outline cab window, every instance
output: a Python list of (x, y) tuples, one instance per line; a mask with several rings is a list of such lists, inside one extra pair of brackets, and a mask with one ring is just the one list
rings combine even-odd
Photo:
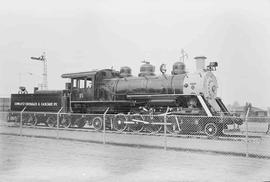
[(85, 85), (85, 80), (79, 80), (79, 88), (84, 88), (85, 87), (84, 83)]
[(92, 88), (92, 83), (91, 79), (87, 79), (86, 82), (86, 88)]
[(71, 81), (73, 82), (72, 86), (73, 88), (77, 88), (77, 81), (78, 80), (74, 79)]

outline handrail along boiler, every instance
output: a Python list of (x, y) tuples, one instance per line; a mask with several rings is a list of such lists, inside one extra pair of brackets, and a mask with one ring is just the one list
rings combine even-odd
[[(148, 62), (144, 62), (140, 69), (138, 76), (132, 76), (130, 67), (123, 67), (118, 71), (111, 69), (106, 69), (84, 72), (63, 74), (61, 78), (67, 78), (71, 81), (67, 83), (65, 90), (51, 91), (53, 90), (37, 90), (32, 94), (12, 94), (11, 99), (11, 111), (19, 111), (22, 107), (27, 106), (28, 111), (56, 112), (63, 106), (63, 112), (69, 113), (92, 114), (102, 114), (109, 107), (108, 114), (115, 114), (111, 119), (112, 128), (120, 131), (127, 130), (138, 132), (145, 129), (151, 132), (159, 132), (162, 126), (157, 124), (159, 122), (153, 120), (154, 116), (164, 114), (168, 108), (169, 116), (168, 122), (170, 123), (167, 128), (168, 132), (191, 131), (204, 131), (207, 135), (212, 136), (220, 134), (227, 125), (236, 123), (243, 124), (239, 118), (222, 120), (220, 116), (231, 116), (221, 99), (217, 95), (217, 90), (218, 86), (216, 77), (213, 73), (216, 69), (218, 63), (212, 62), (205, 68), (205, 63), (206, 57), (203, 56), (199, 57), (195, 57), (196, 65), (196, 72), (192, 73), (186, 72), (184, 62), (175, 62), (170, 75), (165, 74), (165, 65), (160, 66), (161, 75), (155, 75), (155, 67)], [(97, 130), (102, 130), (102, 117), (86, 118), (72, 114), (71, 116), (65, 115), (61, 117), (61, 122), (64, 127), (75, 125), (82, 128), (87, 121)], [(40, 118), (51, 127), (55, 126), (55, 118), (51, 117)], [(40, 121), (34, 116), (30, 115), (24, 119), (29, 123), (36, 124)], [(12, 112), (9, 117), (12, 119)]]

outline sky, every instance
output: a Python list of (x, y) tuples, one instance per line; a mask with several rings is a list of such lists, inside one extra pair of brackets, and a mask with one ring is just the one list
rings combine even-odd
[(95, 69), (112, 68), (119, 70), (121, 66), (128, 66), (132, 68), (133, 75), (137, 75), (142, 61), (149, 60), (156, 68), (156, 73), (161, 64), (166, 63), (169, 73), (174, 62), (178, 61), (183, 48), (190, 56), (186, 61), (188, 72), (195, 72), (195, 63), (193, 57), (198, 56), (206, 56), (208, 62), (217, 61), (219, 65), (215, 73), (219, 83), (218, 94), (226, 104), (232, 104), (235, 100), (242, 104), (249, 101), (255, 106), (265, 108), (270, 106), (270, 0), (252, 0), (152, 0), (78, 0), (74, 1), (64, 0), (48, 0), (44, 1), (34, 0), (14, 0), (0, 1), (0, 84), (0, 96), (5, 97), (17, 92), (20, 85), (24, 85), (31, 93), (34, 87), (42, 82), (42, 63), (30, 59), (31, 56), (39, 57), (45, 51), (48, 62), (48, 77), (49, 89), (63, 89), (66, 80), (61, 78), (61, 74), (65, 73), (87, 71)]

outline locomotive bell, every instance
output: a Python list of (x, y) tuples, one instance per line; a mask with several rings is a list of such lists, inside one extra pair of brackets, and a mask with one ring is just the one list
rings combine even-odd
[(121, 67), (120, 70), (120, 77), (128, 77), (132, 76), (131, 72), (131, 68), (127, 66), (123, 66), (125, 67)]
[(165, 63), (164, 65), (163, 63), (160, 67), (160, 72), (163, 74), (165, 74), (167, 70), (166, 67)]
[(182, 62), (177, 62), (173, 64), (173, 68), (171, 74), (174, 75), (185, 74), (186, 72), (185, 68), (185, 64)]
[(155, 66), (151, 65), (150, 62), (145, 62), (144, 60), (144, 64), (140, 67), (140, 72), (138, 76), (140, 77), (147, 76), (155, 76)]

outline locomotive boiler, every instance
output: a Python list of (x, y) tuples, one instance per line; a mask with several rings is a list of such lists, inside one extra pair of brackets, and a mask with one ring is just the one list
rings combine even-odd
[[(191, 125), (196, 125), (195, 130), (203, 131), (208, 135), (216, 135), (221, 132), (227, 125), (235, 123), (242, 124), (240, 119), (234, 119), (221, 120), (218, 116), (231, 116), (220, 98), (217, 97), (217, 91), (218, 87), (217, 80), (213, 72), (217, 66), (217, 62), (212, 62), (207, 66), (205, 66), (206, 57), (202, 56), (200, 57), (195, 57), (196, 65), (196, 72), (192, 73), (187, 73), (184, 62), (176, 62), (173, 66), (171, 74), (166, 74), (166, 68), (164, 64), (160, 66), (161, 75), (155, 75), (155, 67), (148, 62), (144, 62), (141, 66), (139, 76), (133, 76), (130, 67), (123, 67), (118, 71), (111, 69), (105, 69), (86, 72), (72, 73), (63, 74), (61, 78), (66, 78), (70, 80), (66, 85), (65, 89), (60, 91), (36, 90), (34, 94), (12, 94), (11, 99), (11, 110), (18, 111), (25, 109), (29, 111), (51, 111), (49, 105), (46, 110), (41, 100), (46, 94), (48, 98), (57, 97), (56, 102), (52, 101), (55, 110), (62, 108), (62, 112), (84, 114), (103, 114), (106, 109), (109, 108), (108, 113), (114, 116), (110, 118), (112, 129), (123, 131), (127, 129), (136, 132), (146, 129), (151, 132), (157, 132), (161, 130), (162, 125), (155, 125), (152, 121), (153, 116), (158, 116), (165, 113), (169, 115), (177, 116), (167, 121), (172, 124), (167, 126), (168, 132), (173, 132), (177, 129), (192, 128)], [(86, 120), (82, 118), (74, 118), (66, 116), (61, 118), (64, 127), (69, 127), (73, 124), (83, 128)], [(95, 117), (89, 119), (96, 130), (102, 129), (102, 117)], [(46, 122), (49, 126), (55, 126), (55, 118), (45, 118)], [(37, 119), (32, 116), (30, 120), (35, 124)], [(181, 119), (181, 127), (178, 121), (179, 116)], [(206, 120), (199, 116), (207, 117)]]

